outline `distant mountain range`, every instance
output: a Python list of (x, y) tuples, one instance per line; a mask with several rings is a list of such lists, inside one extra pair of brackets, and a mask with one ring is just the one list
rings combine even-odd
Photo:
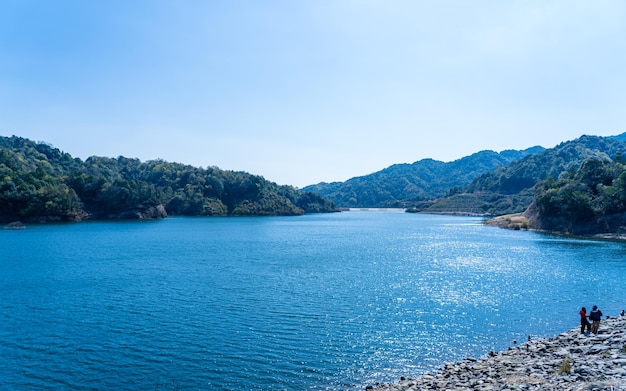
[(410, 207), (422, 201), (427, 201), (447, 196), (451, 192), (468, 185), (479, 175), (504, 167), (524, 157), (543, 151), (544, 147), (537, 146), (520, 151), (508, 150), (499, 153), (492, 151), (482, 151), (452, 162), (443, 162), (431, 159), (425, 159), (409, 164), (396, 164), (382, 170), (369, 175), (353, 178), (344, 182), (322, 183), (305, 187), (301, 190), (318, 193), (331, 200), (339, 207), (348, 208), (371, 207)]
[(452, 162), (446, 163), (430, 159), (421, 160), (411, 164), (397, 164), (369, 175), (353, 178), (344, 182), (322, 183), (305, 187), (304, 191), (316, 192), (331, 200), (339, 208), (400, 207), (416, 212), (494, 215), (522, 212), (532, 203), (534, 195), (532, 189), (537, 183), (550, 177), (558, 178), (570, 170), (575, 170), (589, 157), (612, 158), (626, 151), (626, 133), (617, 136), (609, 137), (583, 136), (575, 140), (567, 141), (549, 149), (538, 146), (519, 151), (509, 150), (498, 153), (491, 151), (482, 151)]

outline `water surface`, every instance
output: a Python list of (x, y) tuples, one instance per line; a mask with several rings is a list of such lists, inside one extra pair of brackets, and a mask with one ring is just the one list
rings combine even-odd
[(107, 222), (30, 226), (21, 231), (0, 230), (0, 389), (235, 390), (355, 390), (378, 381), (395, 381), (401, 376), (416, 376), (448, 362), (510, 347), (513, 341), (552, 335), (577, 326), (579, 306), (598, 304), (605, 314), (615, 315), (625, 306), (626, 245), (617, 242), (577, 240), (483, 226), (478, 218), (368, 212), (348, 212), (296, 217), (217, 218), (169, 218), (161, 221)]

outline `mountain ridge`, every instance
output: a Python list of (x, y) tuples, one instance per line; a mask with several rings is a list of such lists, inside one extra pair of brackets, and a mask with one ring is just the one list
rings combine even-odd
[(412, 163), (403, 163), (395, 164), (376, 172), (366, 175), (352, 178), (344, 182), (320, 183), (304, 187), (302, 190), (315, 192), (330, 199), (339, 207), (409, 207), (412, 203), (446, 196), (449, 191), (467, 185), (478, 175), (508, 164), (525, 156), (545, 150), (542, 146), (536, 146), (521, 150), (505, 150), (499, 153), (489, 150), (484, 150), (450, 162), (444, 162), (428, 158), (422, 159)]

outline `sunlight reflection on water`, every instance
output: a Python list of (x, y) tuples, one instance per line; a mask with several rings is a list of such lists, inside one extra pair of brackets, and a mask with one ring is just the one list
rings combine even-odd
[(360, 389), (375, 382), (396, 380), (401, 376), (415, 376), (450, 361), (507, 348), (513, 339), (551, 335), (577, 326), (577, 308), (597, 304), (608, 314), (617, 314), (623, 305), (626, 249), (623, 243), (582, 241), (482, 226), (477, 218), (386, 213), (352, 212), (287, 218), (198, 219), (173, 218), (157, 222), (101, 223), (37, 226), (0, 235), (0, 326), (1, 354), (0, 377), (8, 388), (187, 389)]

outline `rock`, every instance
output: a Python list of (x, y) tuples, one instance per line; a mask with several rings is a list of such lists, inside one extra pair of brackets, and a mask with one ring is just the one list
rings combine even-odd
[(610, 349), (610, 346), (603, 344), (599, 345), (595, 345), (589, 348), (588, 351), (589, 354), (600, 354)]
[(20, 221), (15, 221), (8, 224), (4, 227), (4, 229), (17, 230), (24, 229), (25, 227), (25, 225)]
[(139, 208), (127, 210), (116, 215), (110, 217), (120, 219), (154, 219), (163, 218), (167, 217), (167, 213), (163, 205), (159, 204), (159, 205), (143, 208)]
[(446, 363), (437, 373), (412, 379), (410, 383), (395, 383), (381, 384), (368, 389), (379, 391), (389, 390), (398, 391), (421, 390), (551, 390), (599, 390), (626, 391), (626, 316), (605, 319), (601, 325), (601, 334), (588, 337), (581, 335), (578, 328), (574, 329), (550, 339), (536, 339), (514, 347), (497, 354), (490, 352), (480, 359), (468, 358), (456, 363)]

